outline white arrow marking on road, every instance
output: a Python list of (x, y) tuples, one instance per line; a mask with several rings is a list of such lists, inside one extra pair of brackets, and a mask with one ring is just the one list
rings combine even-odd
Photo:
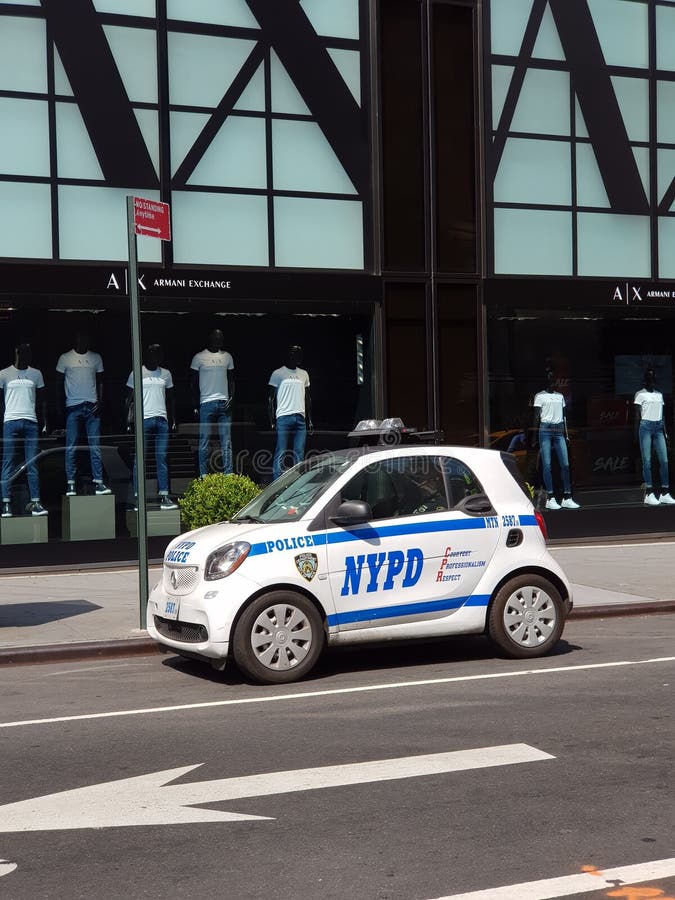
[(2, 833), (112, 827), (259, 820), (267, 817), (236, 814), (210, 809), (195, 808), (194, 805), (281, 794), (293, 792), (439, 774), (474, 769), (554, 759), (551, 755), (523, 743), (309, 769), (304, 769), (166, 786), (170, 782), (197, 768), (199, 764), (76, 789), (0, 806), (0, 829)]
[(600, 892), (607, 888), (615, 888), (617, 883), (630, 884), (675, 876), (675, 857), (645, 863), (600, 870), (593, 873), (584, 873), (472, 892), (446, 896), (436, 900), (515, 900), (552, 900), (584, 893)]
[(9, 874), (17, 869), (17, 863), (12, 863), (6, 860), (0, 859), (0, 877), (4, 876)]

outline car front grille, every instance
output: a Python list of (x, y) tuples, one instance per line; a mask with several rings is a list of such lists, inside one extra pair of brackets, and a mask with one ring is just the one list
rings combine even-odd
[(154, 620), (155, 626), (160, 635), (176, 641), (187, 643), (201, 643), (208, 640), (208, 632), (206, 626), (192, 623), (182, 622), (178, 620), (169, 620), (158, 616), (154, 616)]
[(191, 593), (196, 587), (199, 581), (199, 576), (198, 567), (194, 566), (171, 566), (165, 565), (163, 571), (163, 585), (165, 592), (175, 596), (182, 596)]

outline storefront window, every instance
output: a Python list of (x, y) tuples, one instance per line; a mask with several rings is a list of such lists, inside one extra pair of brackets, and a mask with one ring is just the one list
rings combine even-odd
[[(545, 508), (547, 471), (536, 420), (547, 417), (540, 397), (562, 396), (564, 419), (559, 428), (568, 454), (572, 495), (582, 508), (614, 509), (650, 505), (649, 494), (658, 500), (669, 493), (673, 461), (669, 441), (641, 439), (641, 425), (665, 436), (673, 433), (673, 333), (675, 318), (666, 310), (592, 310), (588, 311), (492, 308), (488, 322), (490, 446), (515, 453), (522, 472), (540, 506)], [(554, 445), (550, 469), (553, 493), (560, 502), (565, 488), (560, 455)], [(644, 407), (645, 396), (635, 397), (646, 388), (650, 405)], [(616, 519), (610, 528), (626, 531)], [(659, 531), (663, 526), (654, 521), (650, 530)]]
[[(233, 471), (250, 477), (261, 486), (271, 481), (279, 428), (270, 428), (269, 395), (273, 372), (289, 365), (289, 347), (299, 347), (292, 373), (307, 372), (313, 430), (307, 432), (303, 456), (346, 447), (346, 436), (359, 419), (374, 416), (373, 305), (367, 302), (325, 302), (209, 301), (191, 297), (144, 300), (141, 322), (144, 371), (146, 482), (150, 558), (160, 557), (167, 542), (182, 529), (176, 501), (198, 474)], [(0, 383), (6, 422), (0, 452), (3, 463), (3, 516), (0, 520), (0, 558), (6, 567), (39, 561), (47, 564), (136, 559), (136, 516), (134, 483), (134, 441), (130, 401), (131, 352), (127, 298), (58, 298), (41, 296), (3, 304), (0, 313), (2, 348)], [(222, 357), (227, 388), (234, 389), (233, 402), (225, 417), (218, 370)], [(292, 462), (291, 453), (281, 461), (284, 469)], [(21, 426), (11, 424), (15, 411)]]

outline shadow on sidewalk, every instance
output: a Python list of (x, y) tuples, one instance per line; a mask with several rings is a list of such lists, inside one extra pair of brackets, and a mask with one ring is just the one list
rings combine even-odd
[(101, 606), (86, 600), (69, 600), (64, 601), (26, 602), (0, 605), (0, 627), (27, 627), (41, 625), (85, 614), (102, 608)]

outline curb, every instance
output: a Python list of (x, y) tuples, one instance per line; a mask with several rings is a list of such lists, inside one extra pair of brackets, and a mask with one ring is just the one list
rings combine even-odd
[(154, 654), (165, 652), (152, 638), (133, 638), (107, 641), (76, 642), (0, 649), (0, 668), (8, 666), (42, 664), (65, 661), (76, 661), (106, 659)]
[[(66, 661), (97, 660), (146, 655), (155, 655), (171, 653), (173, 649), (160, 645), (149, 637), (102, 641), (78, 642), (0, 649), (0, 668), (9, 666), (43, 664)], [(606, 605), (590, 606), (573, 608), (568, 619), (593, 619), (613, 617), (626, 617), (650, 614), (667, 614), (675, 612), (675, 600), (656, 600), (652, 601), (618, 604), (614, 607)]]
[(613, 606), (603, 605), (579, 607), (573, 608), (568, 619), (590, 619), (625, 616), (635, 616), (647, 614), (666, 614), (675, 612), (675, 600), (655, 600), (631, 603), (624, 603)]

